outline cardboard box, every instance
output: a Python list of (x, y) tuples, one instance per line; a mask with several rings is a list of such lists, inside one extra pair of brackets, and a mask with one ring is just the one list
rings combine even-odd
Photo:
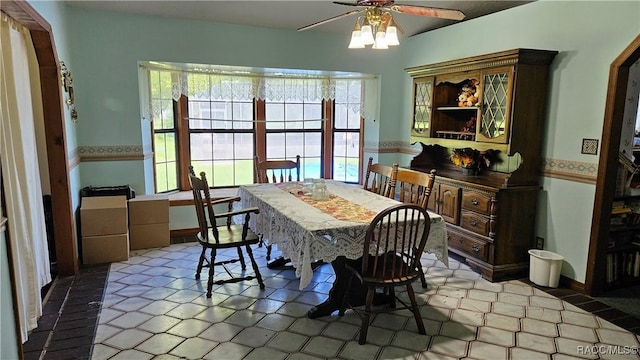
[(82, 236), (113, 235), (128, 233), (127, 200), (125, 196), (106, 196), (104, 197), (83, 197), (81, 201), (80, 218)]
[(123, 234), (92, 236), (82, 236), (82, 256), (83, 264), (95, 264), (129, 260), (129, 240), (128, 231)]
[(129, 219), (130, 225), (169, 223), (169, 202), (168, 195), (164, 194), (156, 194), (154, 195), (141, 195), (129, 200)]
[(131, 250), (165, 247), (170, 245), (170, 234), (169, 223), (167, 223), (131, 225), (130, 228), (130, 234), (129, 245)]

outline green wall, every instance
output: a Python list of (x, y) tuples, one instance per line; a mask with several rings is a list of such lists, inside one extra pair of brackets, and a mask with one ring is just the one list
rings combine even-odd
[[(149, 130), (142, 131), (146, 121), (141, 119), (138, 83), (138, 61), (153, 61), (324, 70), (353, 71), (380, 75), (381, 89), (379, 96), (387, 100), (380, 105), (380, 114), (369, 120), (376, 126), (385, 119), (397, 120), (402, 108), (402, 99), (397, 95), (404, 84), (398, 68), (400, 49), (380, 53), (370, 49), (359, 52), (347, 51), (348, 36), (256, 28), (189, 20), (131, 15), (112, 12), (101, 12), (71, 6), (67, 8), (71, 40), (73, 44), (72, 55), (76, 60), (73, 69), (77, 103), (80, 120), (76, 126), (79, 145), (149, 145)], [(131, 184), (139, 193), (153, 191), (145, 180), (144, 166), (137, 165), (135, 169), (114, 172), (106, 178), (103, 171), (98, 171), (104, 164), (81, 162), (82, 185), (102, 185)], [(390, 134), (380, 134), (381, 138), (396, 139), (399, 135), (393, 128)]]
[[(581, 154), (582, 138), (601, 139), (610, 63), (640, 34), (640, 1), (536, 1), (536, 2), (413, 37), (402, 44), (402, 67), (408, 67), (515, 48), (534, 48), (560, 51), (552, 65), (545, 137), (543, 141), (543, 156), (548, 159), (586, 163), (598, 163), (598, 156)], [(562, 274), (583, 284), (586, 277), (586, 267), (595, 190), (595, 186), (556, 178), (544, 177), (539, 200), (537, 215), (537, 236), (545, 237), (545, 249), (565, 256)], [(406, 119), (410, 115), (410, 100), (411, 78), (405, 74), (403, 113)], [(403, 134), (409, 134), (409, 122), (404, 122)]]

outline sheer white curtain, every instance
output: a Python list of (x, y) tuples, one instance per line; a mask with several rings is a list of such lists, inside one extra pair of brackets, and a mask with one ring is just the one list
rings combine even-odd
[(29, 331), (36, 327), (38, 318), (42, 315), (41, 288), (51, 281), (44, 214), (35, 135), (35, 122), (44, 122), (43, 115), (38, 67), (32, 41), (28, 30), (4, 14), (0, 14), (2, 18), (0, 22), (0, 46), (2, 55), (0, 59), (0, 157), (2, 164), (4, 186), (3, 190), (7, 206), (8, 231), (16, 283), (18, 316), (21, 327), (21, 338), (23, 342), (27, 340)]

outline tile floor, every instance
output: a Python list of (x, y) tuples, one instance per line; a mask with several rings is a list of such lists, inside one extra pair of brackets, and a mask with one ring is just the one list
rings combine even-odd
[[(589, 303), (588, 297), (558, 289), (549, 289), (555, 296), (524, 281), (488, 282), (452, 257), (447, 269), (431, 255), (425, 254), (423, 262), (430, 286), (426, 291), (416, 283), (415, 288), (428, 335), (419, 335), (410, 311), (404, 310), (381, 313), (373, 317), (366, 346), (357, 343), (360, 319), (353, 311), (347, 311), (344, 317), (332, 316), (315, 319), (306, 318), (307, 310), (327, 297), (334, 276), (330, 265), (322, 265), (315, 270), (314, 280), (305, 291), (300, 291), (293, 271), (261, 268), (266, 287), (262, 292), (255, 281), (215, 286), (212, 299), (205, 298), (206, 276), (198, 282), (194, 278), (194, 269), (200, 250), (198, 243), (183, 243), (160, 249), (133, 251), (129, 261), (111, 264), (94, 337), (91, 359), (396, 359), (639, 359), (640, 336), (577, 306)], [(91, 353), (60, 349), (52, 350), (50, 341), (40, 359), (88, 358)], [(263, 247), (254, 251), (259, 264), (266, 264)], [(61, 337), (55, 331), (49, 338)], [(219, 270), (219, 277), (227, 275)]]

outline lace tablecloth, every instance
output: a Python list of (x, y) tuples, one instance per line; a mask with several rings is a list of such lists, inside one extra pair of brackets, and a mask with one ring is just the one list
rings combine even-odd
[[(287, 187), (270, 184), (254, 184), (239, 187), (238, 194), (242, 200), (236, 203), (237, 208), (258, 207), (261, 213), (251, 215), (250, 227), (253, 231), (262, 235), (267, 243), (275, 244), (284, 257), (290, 259), (296, 270), (296, 276), (300, 278), (299, 288), (304, 289), (313, 277), (312, 262), (316, 260), (331, 262), (339, 256), (345, 256), (350, 259), (361, 258), (363, 247), (362, 240), (372, 217), (366, 219), (342, 220), (336, 218), (323, 206), (314, 206), (313, 201), (304, 201), (294, 192), (287, 191)], [(358, 186), (345, 184), (337, 181), (326, 180), (328, 192), (333, 196), (340, 198), (342, 210), (345, 206), (361, 207), (360, 212), (375, 214), (399, 202), (367, 191)], [(432, 253), (444, 264), (448, 267), (447, 245), (445, 223), (439, 215), (429, 212), (431, 225), (425, 252)]]

